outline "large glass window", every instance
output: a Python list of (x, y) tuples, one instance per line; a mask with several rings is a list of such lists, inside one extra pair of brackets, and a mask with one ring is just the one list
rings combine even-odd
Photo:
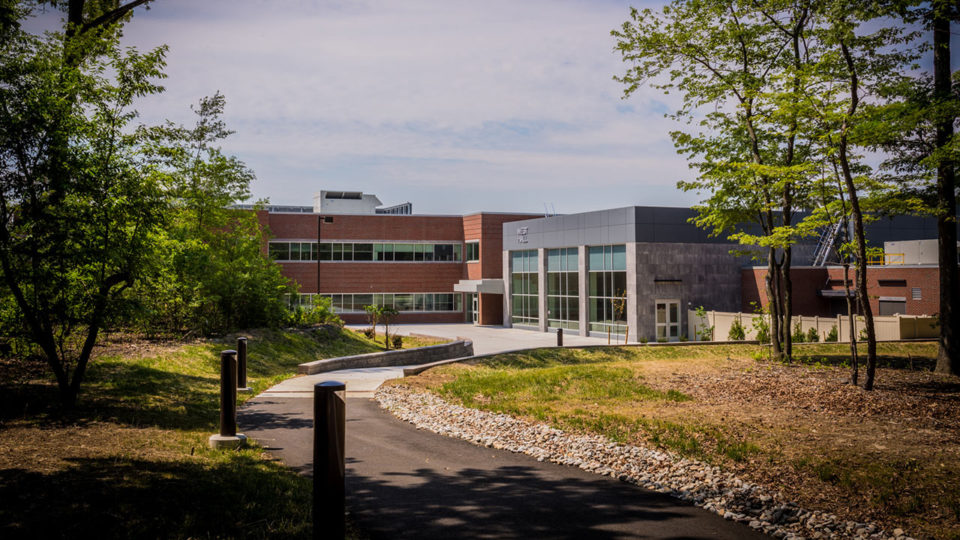
[(611, 246), (592, 246), (588, 248), (588, 281), (589, 285), (588, 298), (590, 331), (624, 334), (626, 327), (626, 254), (625, 245), (613, 245)]
[(400, 312), (435, 312), (439, 311), (462, 312), (462, 293), (400, 293), (346, 294), (327, 293), (313, 294), (303, 293), (289, 295), (288, 302), (291, 308), (302, 306), (306, 308), (313, 306), (315, 298), (322, 297), (329, 298), (334, 311), (338, 313), (365, 313), (364, 307), (370, 305), (380, 305), (394, 308)]
[(547, 250), (547, 284), (548, 326), (552, 328), (579, 329), (579, 291), (578, 252), (577, 248), (562, 248)]
[(269, 242), (268, 247), (268, 252), (271, 258), (277, 261), (289, 262), (292, 261), (316, 261), (319, 253), (317, 242)]
[(269, 253), (276, 261), (324, 261), (347, 262), (355, 261), (362, 262), (435, 262), (461, 262), (461, 244), (439, 243), (363, 243), (341, 242), (304, 243), (292, 242), (269, 242)]
[(511, 320), (514, 325), (538, 326), (539, 322), (538, 277), (538, 254), (536, 250), (511, 251), (511, 295), (512, 311)]
[(468, 262), (477, 262), (480, 260), (479, 247), (479, 241), (472, 241), (465, 244), (465, 260)]

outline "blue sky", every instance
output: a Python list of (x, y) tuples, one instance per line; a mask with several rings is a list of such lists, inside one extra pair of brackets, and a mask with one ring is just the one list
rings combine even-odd
[(276, 204), (311, 205), (313, 193), (322, 189), (363, 191), (377, 194), (385, 204), (412, 201), (416, 213), (460, 214), (481, 211), (544, 212), (544, 206), (566, 213), (636, 204), (686, 206), (697, 202), (697, 195), (676, 190), (676, 181), (690, 177), (684, 160), (675, 154), (667, 132), (677, 126), (662, 116), (673, 98), (647, 88), (622, 101), (622, 87), (611, 78), (624, 70), (609, 32), (628, 18), (630, 4), (641, 7), (643, 3), (614, 0), (458, 1), (156, 0), (148, 10), (139, 9), (125, 29), (125, 42), (142, 48), (169, 45), (166, 92), (139, 105), (143, 122), (192, 121), (189, 105), (219, 90), (227, 97), (226, 120), (235, 133), (223, 146), (254, 170), (253, 195)]

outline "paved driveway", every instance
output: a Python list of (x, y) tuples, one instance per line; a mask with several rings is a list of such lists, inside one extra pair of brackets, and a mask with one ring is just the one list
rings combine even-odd
[[(639, 538), (760, 540), (766, 537), (744, 525), (729, 521), (676, 499), (577, 468), (536, 460), (526, 455), (482, 447), (415, 428), (380, 409), (372, 399), (348, 398), (346, 406), (346, 505), (355, 523), (372, 538), (450, 539), (455, 538), (536, 539), (614, 539)], [(258, 396), (240, 408), (238, 420), (241, 429), (289, 466), (302, 473), (312, 475), (312, 399)]]

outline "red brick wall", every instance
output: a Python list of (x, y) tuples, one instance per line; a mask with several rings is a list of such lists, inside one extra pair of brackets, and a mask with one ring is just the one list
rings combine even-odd
[(302, 291), (307, 292), (347, 293), (392, 292), (404, 293), (409, 292), (453, 292), (453, 287), (463, 276), (463, 264), (455, 263), (399, 263), (375, 262), (361, 263), (339, 262), (319, 262), (319, 288), (315, 291)]
[(313, 262), (294, 262), (290, 263), (279, 263), (284, 276), (294, 281), (300, 285), (299, 293), (316, 293), (318, 285), (317, 281), (318, 277), (317, 272), (317, 263)]
[(320, 223), (320, 238), (325, 241), (337, 240), (436, 241), (462, 242), (464, 238), (462, 217), (456, 216), (403, 216), (381, 215), (336, 215), (328, 217), (333, 218), (333, 223)]
[[(529, 219), (531, 215), (515, 214), (500, 214), (480, 213), (463, 217), (464, 240), (480, 240), (480, 261), (472, 263), (467, 263), (467, 279), (475, 280), (484, 279), (497, 279), (502, 278), (502, 251), (503, 247), (502, 230), (503, 223), (520, 220)], [(479, 323), (483, 325), (499, 325), (503, 323), (503, 295), (481, 294), (479, 301)]]
[(272, 213), (267, 215), (267, 226), (273, 238), (280, 239), (317, 239), (317, 232), (318, 216), (314, 214), (276, 214)]
[[(938, 267), (920, 266), (869, 266), (867, 273), (867, 284), (871, 308), (875, 315), (879, 314), (879, 297), (901, 297), (906, 299), (906, 315), (931, 315), (939, 312), (939, 286)], [(792, 268), (794, 314), (830, 316), (831, 300), (819, 296), (818, 291), (825, 289), (842, 290), (843, 271), (842, 267), (814, 268)], [(742, 272), (742, 309), (746, 312), (750, 311), (750, 301), (756, 301), (765, 307), (767, 303), (765, 284), (766, 268), (744, 268)], [(921, 288), (921, 300), (912, 300), (912, 290), (915, 286)], [(880, 281), (905, 281), (905, 286), (880, 285)], [(849, 272), (851, 289), (855, 287), (855, 271), (852, 267)]]

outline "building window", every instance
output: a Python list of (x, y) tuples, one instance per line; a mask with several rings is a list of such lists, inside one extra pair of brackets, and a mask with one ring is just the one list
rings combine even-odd
[[(327, 262), (461, 262), (461, 245), (448, 243), (391, 243), (349, 242), (329, 242), (313, 243), (306, 252), (302, 242), (269, 242), (270, 255), (280, 262), (307, 260)], [(305, 254), (309, 254), (309, 258), (303, 258)]]
[(589, 296), (588, 296), (590, 331), (624, 334), (626, 327), (626, 254), (625, 245), (613, 245), (611, 246), (592, 246), (588, 248), (588, 270)]
[(465, 258), (466, 262), (478, 262), (480, 259), (480, 252), (479, 241), (472, 241), (465, 244)]
[(913, 287), (915, 288), (912, 288), (912, 299), (915, 300), (922, 300), (921, 288), (917, 287)]
[(547, 319), (549, 328), (579, 329), (579, 293), (578, 248), (562, 248), (547, 250), (547, 302), (548, 308)]
[(879, 298), (879, 316), (890, 316), (898, 314), (906, 314), (906, 298)]
[(284, 262), (315, 261), (318, 259), (318, 244), (315, 242), (269, 242), (268, 247), (269, 256), (275, 261)]
[(512, 312), (511, 321), (515, 325), (539, 326), (538, 269), (538, 254), (536, 250), (511, 251), (511, 296)]
[(378, 305), (391, 307), (400, 312), (462, 312), (462, 293), (374, 293), (352, 294), (321, 293), (315, 294), (302, 293), (289, 295), (288, 303), (292, 309), (298, 306), (308, 308), (313, 306), (315, 298), (322, 297), (329, 298), (334, 311), (341, 314), (360, 313), (365, 313), (364, 307), (370, 305)]
[(657, 300), (655, 305), (656, 317), (655, 321), (656, 327), (656, 339), (663, 340), (673, 341), (679, 339), (680, 331), (680, 315), (679, 300)]

